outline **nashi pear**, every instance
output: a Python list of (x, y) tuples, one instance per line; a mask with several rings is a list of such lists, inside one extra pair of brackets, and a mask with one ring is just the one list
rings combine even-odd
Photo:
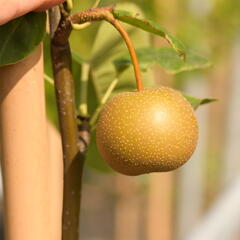
[(162, 172), (174, 170), (182, 165), (189, 160), (197, 145), (198, 133), (198, 124), (193, 110), (189, 102), (177, 91), (167, 87), (160, 87), (153, 89), (145, 89), (141, 91), (126, 92), (115, 95), (104, 107), (100, 115), (97, 126), (96, 133), (97, 146), (102, 157), (110, 167), (119, 172), (126, 175), (138, 175), (153, 172)]

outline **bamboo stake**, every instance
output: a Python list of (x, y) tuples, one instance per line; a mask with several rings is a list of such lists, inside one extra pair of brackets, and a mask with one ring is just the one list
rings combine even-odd
[[(2, 67), (0, 69), (0, 99), (1, 103), (0, 112), (0, 132), (1, 150), (2, 156), (1, 160), (3, 173), (3, 177), (5, 208), (5, 231), (7, 240), (59, 240), (60, 230), (60, 224), (53, 224), (49, 221), (58, 221), (59, 212), (60, 212), (61, 198), (57, 199), (51, 199), (51, 192), (56, 187), (51, 184), (62, 175), (58, 169), (52, 169), (48, 167), (55, 164), (49, 158), (46, 120), (42, 58), (42, 51), (40, 45), (34, 53), (22, 61), (13, 65)], [(51, 206), (56, 206), (53, 210)]]
[(172, 215), (172, 195), (173, 175), (172, 171), (167, 173), (163, 173), (159, 174), (153, 173), (149, 176), (149, 187), (147, 215), (147, 239), (152, 240), (160, 240), (158, 239), (171, 240), (173, 237), (172, 226), (173, 222)]
[(139, 231), (140, 219), (140, 203), (137, 183), (136, 178), (125, 176), (118, 173), (115, 177), (115, 184), (116, 192), (118, 196), (115, 209), (115, 223), (114, 240), (121, 240), (125, 239), (138, 240), (140, 237)]

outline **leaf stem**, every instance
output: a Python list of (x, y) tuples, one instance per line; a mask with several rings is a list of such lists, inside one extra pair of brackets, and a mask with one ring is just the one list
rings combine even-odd
[[(76, 24), (72, 23), (72, 28), (75, 30), (81, 30), (86, 28), (90, 26), (91, 24), (92, 26), (92, 22), (86, 22), (82, 24)], [(97, 8), (101, 0), (96, 0), (92, 7), (93, 8)]]
[(105, 103), (106, 103), (110, 96), (112, 92), (116, 86), (119, 80), (118, 78), (115, 78), (111, 83), (108, 88), (101, 100), (99, 105), (92, 116), (89, 123), (90, 123), (90, 126), (94, 126), (94, 124), (95, 124), (102, 109)]
[(85, 117), (88, 115), (87, 97), (88, 89), (88, 81), (89, 77), (90, 65), (89, 63), (83, 63), (82, 66), (82, 70), (80, 82), (80, 97), (79, 112), (80, 116)]
[(90, 26), (91, 24), (92, 26), (92, 22), (85, 22), (87, 23), (79, 24), (72, 24), (74, 23), (71, 24), (73, 29), (76, 30), (82, 30)]
[(66, 0), (68, 10), (70, 11), (73, 7), (73, 0)]
[(54, 85), (54, 80), (45, 73), (44, 74), (44, 79), (50, 83), (52, 85)]
[(99, 5), (101, 0), (95, 0), (94, 4), (93, 4), (92, 8), (97, 8)]

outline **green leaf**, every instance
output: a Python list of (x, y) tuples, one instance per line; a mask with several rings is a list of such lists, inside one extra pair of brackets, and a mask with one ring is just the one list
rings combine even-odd
[(46, 14), (42, 12), (40, 13), (32, 12), (28, 14), (13, 20), (1, 26), (0, 27), (0, 66), (15, 63), (19, 61), (29, 55), (42, 40), (44, 36), (45, 32), (46, 22)]
[[(185, 60), (181, 59), (177, 53), (171, 48), (154, 48), (148, 47), (150, 48), (141, 48), (136, 50), (139, 61), (140, 67), (142, 71), (146, 71), (150, 67), (156, 64), (158, 64), (165, 70), (169, 73), (174, 74), (185, 71), (189, 71), (193, 70), (207, 68), (212, 64), (208, 60), (196, 54), (191, 51), (187, 51), (186, 54)], [(131, 61), (128, 53), (123, 56), (118, 58), (113, 61), (116, 71), (120, 73), (131, 65)]]
[(160, 36), (167, 40), (174, 50), (178, 52), (179, 55), (184, 57), (185, 53), (185, 49), (183, 44), (167, 30), (163, 27), (156, 23), (149, 20), (141, 19), (138, 14), (134, 14), (127, 11), (119, 10), (114, 10), (113, 15), (114, 13), (115, 18), (116, 18), (123, 22), (127, 23), (143, 30)]
[(209, 98), (196, 98), (198, 97), (189, 96), (184, 93), (182, 93), (183, 95), (186, 99), (192, 106), (195, 111), (200, 105), (201, 105), (209, 103), (216, 101), (217, 101), (217, 99)]

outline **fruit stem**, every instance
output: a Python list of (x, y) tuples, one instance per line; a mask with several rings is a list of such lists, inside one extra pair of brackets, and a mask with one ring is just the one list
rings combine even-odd
[(109, 14), (106, 20), (112, 24), (119, 32), (123, 38), (126, 44), (130, 54), (134, 69), (136, 81), (136, 83), (138, 91), (144, 90), (143, 89), (142, 77), (141, 73), (138, 60), (135, 49), (131, 40), (127, 32), (117, 19), (116, 20), (112, 14)]

